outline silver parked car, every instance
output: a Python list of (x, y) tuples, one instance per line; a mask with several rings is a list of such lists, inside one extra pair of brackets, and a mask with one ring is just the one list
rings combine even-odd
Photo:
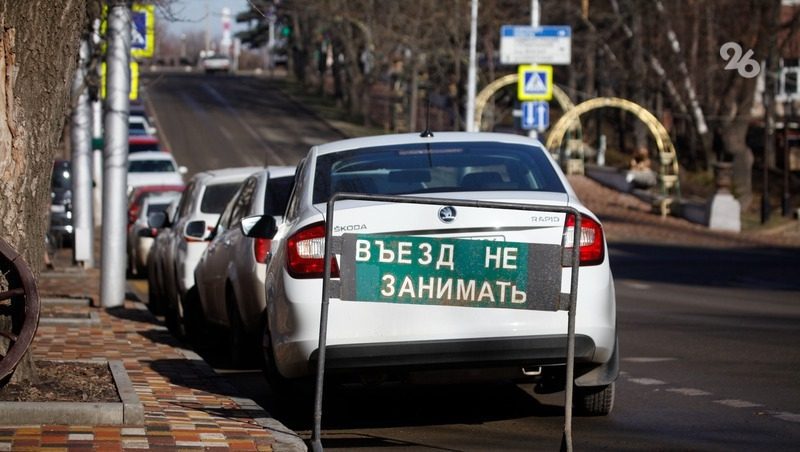
[(258, 356), (259, 335), (263, 330), (265, 303), (265, 291), (264, 282), (267, 262), (270, 256), (271, 240), (263, 238), (252, 238), (245, 235), (240, 227), (243, 219), (255, 216), (270, 215), (280, 224), (294, 180), (295, 167), (267, 167), (246, 179), (223, 212), (212, 236), (213, 237), (195, 269), (196, 301), (191, 298), (192, 292), (187, 296), (186, 306), (200, 307), (197, 316), (186, 315), (185, 322), (195, 321), (222, 327), (225, 332), (225, 343), (231, 363), (237, 365), (247, 364), (246, 359)]
[[(166, 324), (174, 333), (181, 335), (185, 333), (183, 320), (184, 306), (183, 301), (187, 293), (194, 285), (194, 269), (208, 243), (206, 239), (216, 224), (221, 213), (236, 191), (243, 180), (262, 168), (258, 167), (241, 167), (206, 171), (195, 174), (187, 185), (178, 206), (166, 238), (166, 248), (162, 252), (163, 265), (162, 287), (164, 299), (160, 301), (163, 305)], [(151, 222), (150, 227), (164, 227), (165, 216), (161, 216), (160, 221)]]
[(138, 209), (138, 214), (134, 222), (129, 225), (128, 234), (128, 247), (129, 269), (139, 277), (143, 277), (146, 271), (147, 262), (150, 250), (154, 242), (154, 238), (156, 234), (149, 226), (147, 220), (149, 215), (155, 212), (164, 212), (172, 202), (180, 198), (181, 193), (177, 191), (169, 191), (165, 192), (152, 192), (145, 197), (142, 202), (141, 208)]

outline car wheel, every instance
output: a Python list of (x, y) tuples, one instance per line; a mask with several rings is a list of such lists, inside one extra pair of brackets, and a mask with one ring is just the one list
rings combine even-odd
[(205, 328), (205, 318), (200, 301), (197, 287), (193, 286), (182, 299), (183, 311), (183, 322), (185, 334), (191, 341), (196, 342), (202, 339)]
[(164, 313), (166, 326), (173, 334), (179, 338), (185, 338), (186, 334), (185, 325), (183, 319), (184, 315), (182, 302), (179, 294), (175, 294), (176, 300), (171, 300), (166, 304)]
[(147, 304), (148, 308), (153, 315), (161, 315), (162, 311), (160, 303), (160, 296), (156, 289), (156, 283), (153, 278), (148, 278), (148, 297)]
[(615, 382), (605, 386), (587, 387), (575, 387), (574, 398), (574, 406), (577, 414), (584, 416), (606, 416), (612, 411), (615, 397)]
[(140, 262), (141, 260), (139, 256), (136, 256), (135, 263), (136, 276), (139, 280), (140, 279), (146, 278), (147, 274), (147, 268), (145, 263)]
[(314, 398), (315, 382), (314, 378), (288, 379), (281, 375), (277, 367), (267, 324), (265, 320), (262, 337), (263, 356), (262, 363), (262, 371), (267, 382), (273, 403), (273, 410), (279, 413), (290, 412), (305, 412), (313, 406)]
[(256, 354), (254, 352), (257, 341), (246, 334), (235, 294), (232, 288), (229, 285), (226, 289), (226, 305), (229, 323), (227, 334), (228, 346), (227, 350), (231, 365), (235, 367), (247, 367), (250, 363), (250, 358)]

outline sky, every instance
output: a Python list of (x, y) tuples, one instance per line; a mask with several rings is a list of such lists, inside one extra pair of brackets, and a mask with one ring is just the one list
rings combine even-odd
[[(171, 9), (175, 16), (182, 20), (175, 22), (166, 22), (170, 34), (177, 34), (198, 31), (204, 31), (208, 25), (212, 36), (220, 36), (222, 31), (221, 18), (222, 9), (227, 7), (231, 11), (232, 21), (232, 31), (235, 32), (246, 29), (246, 24), (236, 24), (235, 19), (236, 14), (244, 11), (249, 8), (248, 0), (172, 0)], [(157, 15), (163, 18), (164, 14), (159, 11)]]

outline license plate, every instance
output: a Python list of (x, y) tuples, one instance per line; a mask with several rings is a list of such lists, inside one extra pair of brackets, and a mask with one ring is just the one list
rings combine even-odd
[(473, 307), (548, 310), (559, 310), (561, 278), (561, 249), (559, 245), (471, 239), (467, 238), (441, 238), (380, 235), (344, 234), (342, 238), (342, 254), (340, 262), (341, 296), (342, 300), (357, 301)]

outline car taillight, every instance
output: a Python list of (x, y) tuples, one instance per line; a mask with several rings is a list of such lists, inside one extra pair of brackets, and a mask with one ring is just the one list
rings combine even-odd
[[(581, 222), (580, 245), (579, 243), (580, 264), (586, 266), (593, 265), (597, 265), (603, 262), (604, 258), (604, 244), (603, 231), (600, 224), (587, 216), (582, 216)], [(573, 244), (575, 219), (574, 215), (567, 215), (564, 237), (565, 248), (571, 249)]]
[[(287, 241), (287, 268), (288, 272), (292, 277), (300, 279), (311, 278), (321, 278), (324, 273), (324, 265), (325, 223), (321, 222), (313, 224), (302, 229), (290, 237)], [(331, 264), (331, 277), (339, 277), (339, 271), (335, 257), (332, 257)]]
[(253, 247), (254, 255), (257, 262), (262, 264), (266, 263), (267, 258), (269, 255), (271, 244), (271, 240), (262, 238), (255, 238)]
[(135, 204), (130, 207), (129, 211), (128, 220), (129, 225), (132, 225), (136, 220), (137, 219), (140, 207)]

